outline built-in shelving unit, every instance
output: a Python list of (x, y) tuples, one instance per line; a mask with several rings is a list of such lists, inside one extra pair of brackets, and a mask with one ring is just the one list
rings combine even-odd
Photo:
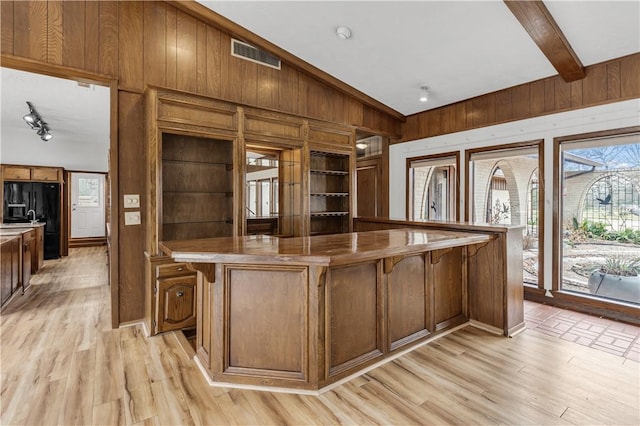
[(169, 240), (227, 236), (233, 236), (233, 144), (228, 141), (165, 133), (162, 139), (162, 240)]
[(315, 151), (310, 151), (310, 234), (326, 234), (348, 232), (349, 228), (350, 206), (349, 155)]
[(177, 91), (148, 86), (145, 92), (145, 132), (148, 181), (145, 201), (145, 325), (151, 334), (176, 328), (191, 327), (199, 307), (192, 303), (195, 289), (194, 273), (184, 265), (175, 262), (160, 249), (160, 242), (204, 238), (267, 234), (284, 238), (348, 232), (352, 229), (353, 199), (355, 177), (354, 128), (348, 126), (291, 115)]

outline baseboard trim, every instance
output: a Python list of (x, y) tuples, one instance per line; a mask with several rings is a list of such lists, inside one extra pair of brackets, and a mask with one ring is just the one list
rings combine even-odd
[(300, 389), (240, 384), (224, 382), (213, 381), (197, 355), (193, 359), (207, 382), (211, 387), (222, 387), (238, 389), (262, 391), (317, 396), (319, 396), (374, 369), (386, 364), (406, 354), (458, 330), (470, 326), (469, 321), (441, 332), (415, 345), (392, 355), (366, 367), (361, 370), (317, 390)]
[(471, 326), (488, 332), (492, 334), (503, 336), (504, 336), (504, 330), (501, 329), (475, 320), (470, 320), (469, 322)]
[(88, 247), (102, 246), (107, 244), (106, 237), (92, 237), (88, 238), (70, 238), (68, 244), (69, 248)]

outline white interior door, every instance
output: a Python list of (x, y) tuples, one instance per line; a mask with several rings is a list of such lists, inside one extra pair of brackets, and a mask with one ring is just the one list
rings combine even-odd
[(71, 238), (79, 238), (104, 237), (106, 224), (104, 188), (105, 184), (105, 177), (103, 174), (81, 173), (71, 173)]

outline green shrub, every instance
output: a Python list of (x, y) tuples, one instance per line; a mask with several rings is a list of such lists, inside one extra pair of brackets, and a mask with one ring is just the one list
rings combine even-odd
[(625, 243), (629, 243), (640, 244), (640, 230), (636, 230), (629, 228), (625, 228), (624, 230), (618, 231), (611, 231), (605, 234), (603, 238), (610, 241), (615, 241)]
[(633, 258), (629, 259), (616, 255), (607, 258), (601, 268), (601, 271), (604, 273), (622, 276), (636, 276), (640, 274), (640, 258)]
[(589, 238), (604, 238), (605, 234), (608, 232), (606, 224), (599, 222), (591, 222), (585, 219), (580, 226), (580, 227), (585, 233)]

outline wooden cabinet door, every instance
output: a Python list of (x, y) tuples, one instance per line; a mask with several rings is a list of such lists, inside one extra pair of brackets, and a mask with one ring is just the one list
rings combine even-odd
[(45, 227), (41, 226), (36, 229), (36, 234), (35, 245), (36, 249), (34, 250), (32, 262), (33, 262), (32, 267), (32, 272), (34, 273), (41, 269), (43, 265), (44, 255), (44, 228)]
[(37, 168), (33, 167), (31, 171), (31, 180), (40, 181), (58, 181), (59, 179), (58, 173), (58, 169), (54, 168)]
[(11, 249), (13, 240), (0, 245), (0, 272), (1, 270), (0, 279), (0, 304), (3, 304), (12, 295), (12, 260)]
[(6, 180), (27, 180), (27, 181), (31, 179), (31, 170), (29, 167), (13, 166), (3, 166), (3, 179)]
[(381, 185), (382, 173), (382, 164), (380, 158), (373, 159), (361, 160), (357, 162), (356, 176), (357, 190), (357, 217), (377, 217), (382, 215), (383, 189)]
[(196, 274), (191, 275), (159, 279), (157, 281), (156, 332), (162, 332), (195, 326), (196, 318)]
[(23, 249), (22, 258), (23, 263), (22, 266), (22, 284), (24, 290), (29, 286), (31, 275), (32, 249), (33, 251), (33, 237), (26, 234), (24, 234), (22, 245), (22, 251)]
[(15, 293), (22, 284), (21, 277), (22, 258), (21, 256), (22, 252), (21, 239), (17, 238), (11, 242), (11, 279), (12, 293)]

